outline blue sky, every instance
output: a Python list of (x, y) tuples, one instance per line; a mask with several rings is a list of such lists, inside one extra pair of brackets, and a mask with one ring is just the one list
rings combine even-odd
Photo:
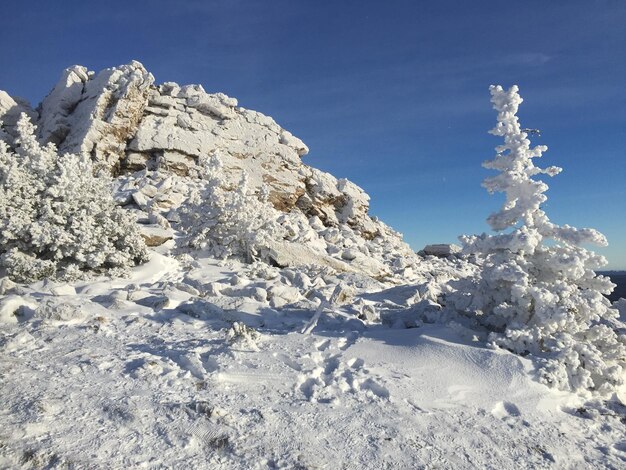
[(304, 140), (312, 150), (304, 162), (356, 182), (372, 196), (371, 212), (401, 232), (415, 249), (434, 242), (454, 242), (459, 234), (489, 231), (485, 218), (503, 202), (500, 196), (488, 196), (479, 184), (489, 173), (480, 163), (491, 158), (498, 139), (486, 133), (496, 121), (487, 93), (489, 84), (518, 85), (525, 100), (519, 113), (523, 127), (541, 128), (542, 136), (534, 142), (549, 145), (542, 164), (563, 166), (565, 172), (550, 180), (546, 212), (555, 223), (595, 227), (607, 235), (611, 247), (601, 250), (613, 269), (626, 269), (626, 2), (620, 0), (506, 1), (327, 1), (283, 0), (261, 1), (227, 0), (93, 2), (60, 0), (54, 1), (5, 2), (2, 7), (4, 21), (0, 33), (0, 88), (38, 103), (68, 65), (80, 64), (96, 70), (138, 59), (155, 75), (157, 82), (201, 83), (208, 92), (221, 91), (238, 98), (240, 105), (263, 112)]

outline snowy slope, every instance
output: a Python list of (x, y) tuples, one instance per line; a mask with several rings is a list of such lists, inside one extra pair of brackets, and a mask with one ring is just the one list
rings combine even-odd
[[(137, 270), (132, 279), (77, 284), (75, 296), (69, 288), (50, 284), (22, 290), (20, 298), (40, 305), (32, 317), (25, 310), (18, 323), (1, 325), (2, 363), (1, 464), (9, 468), (240, 468), (621, 468), (626, 457), (624, 407), (585, 404), (576, 396), (552, 390), (532, 380), (532, 361), (508, 353), (484, 348), (466, 330), (433, 324), (411, 329), (395, 328), (361, 322), (349, 313), (353, 302), (324, 313), (312, 335), (299, 332), (313, 311), (294, 304), (277, 309), (252, 297), (207, 294), (200, 298), (188, 280), (202, 275), (202, 285), (243, 285), (256, 279), (244, 265), (205, 260), (189, 273), (177, 263), (156, 255), (149, 265)], [(228, 337), (233, 320), (256, 326), (258, 333)], [(277, 290), (291, 287), (278, 276), (267, 285)], [(383, 296), (401, 305), (405, 296), (399, 291)]]

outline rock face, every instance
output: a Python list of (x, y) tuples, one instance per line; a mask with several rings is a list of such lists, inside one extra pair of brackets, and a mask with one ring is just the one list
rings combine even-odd
[(111, 171), (117, 170), (126, 151), (127, 143), (135, 134), (147, 105), (148, 95), (155, 78), (138, 62), (134, 61), (129, 64), (114, 68), (106, 69), (97, 74), (88, 71), (85, 67), (75, 66), (65, 70), (61, 79), (39, 107), (39, 135), (42, 140), (56, 143), (61, 153), (89, 154), (93, 160)]
[(332, 176), (303, 164), (300, 158), (308, 153), (307, 146), (268, 116), (238, 106), (237, 100), (221, 93), (209, 94), (199, 85), (180, 86), (170, 82), (155, 86), (153, 76), (138, 62), (134, 61), (129, 64), (103, 70), (96, 74), (81, 66), (73, 66), (64, 71), (60, 80), (34, 112), (27, 104), (0, 91), (0, 117), (4, 122), (2, 128), (11, 138), (14, 125), (21, 112), (27, 112), (38, 127), (38, 135), (42, 141), (54, 143), (62, 153), (75, 153), (89, 155), (99, 168), (116, 175), (141, 170), (164, 170), (181, 175), (195, 176), (205, 158), (217, 154), (222, 162), (225, 175), (232, 185), (237, 185), (243, 171), (247, 173), (250, 187), (258, 191), (262, 186), (269, 190), (269, 199), (276, 208), (286, 212), (296, 207), (310, 217), (316, 216), (324, 225), (329, 227), (347, 224), (367, 238), (374, 238), (378, 228), (368, 216), (369, 198), (361, 188), (346, 180), (338, 180)]

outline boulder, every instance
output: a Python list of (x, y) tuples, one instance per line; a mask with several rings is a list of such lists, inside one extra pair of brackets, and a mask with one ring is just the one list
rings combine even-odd
[(422, 250), (425, 255), (440, 257), (447, 257), (453, 255), (459, 254), (462, 248), (454, 244), (429, 244)]
[(175, 233), (170, 229), (166, 229), (158, 225), (140, 225), (140, 233), (144, 240), (147, 246), (154, 247), (162, 245), (169, 240), (173, 239)]

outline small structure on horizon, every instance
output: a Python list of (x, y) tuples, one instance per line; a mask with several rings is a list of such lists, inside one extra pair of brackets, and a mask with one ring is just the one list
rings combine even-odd
[(453, 244), (429, 244), (424, 247), (418, 254), (434, 256), (439, 257), (447, 257), (459, 254), (462, 250), (460, 246)]

